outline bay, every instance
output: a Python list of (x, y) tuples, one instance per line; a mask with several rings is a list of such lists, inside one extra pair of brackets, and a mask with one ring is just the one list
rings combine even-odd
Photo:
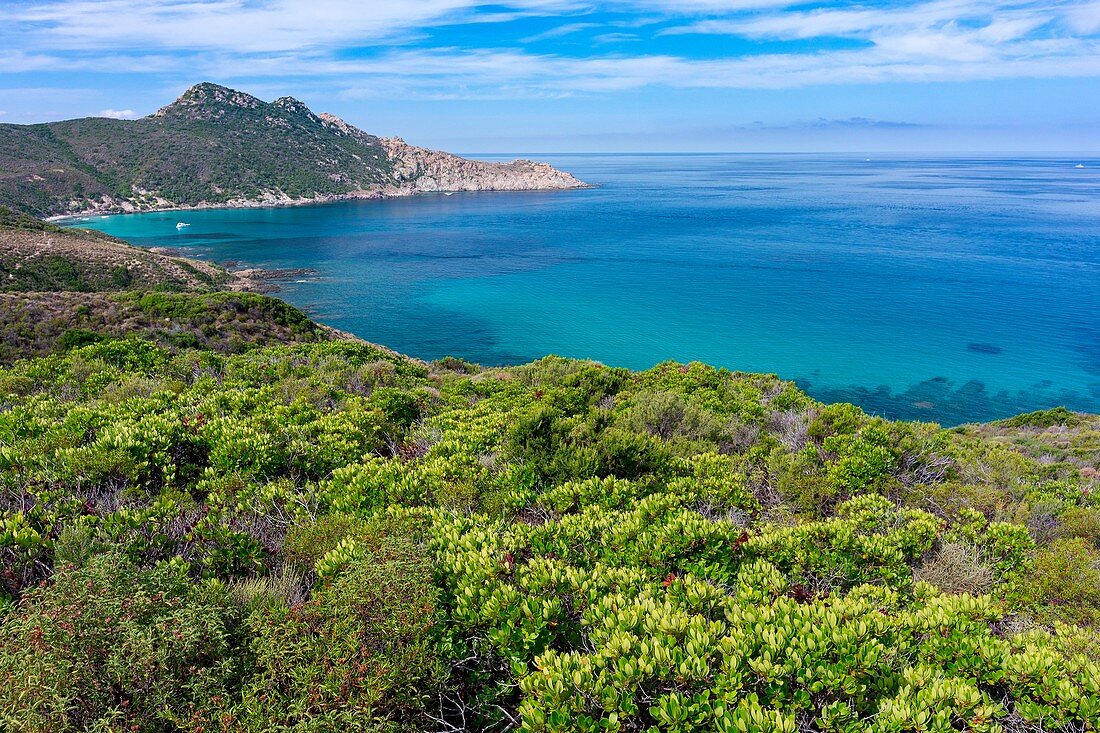
[(286, 208), (157, 212), (76, 221), (142, 245), (177, 247), (188, 255), (267, 268), (313, 268), (319, 275), (284, 284), (279, 295), (325, 323), (425, 360), (451, 355), (486, 364), (520, 363), (553, 353), (642, 370), (666, 359), (702, 361), (736, 370), (778, 373), (825, 401), (852, 401), (873, 414), (951, 424), (996, 418), (1057, 405), (1100, 413), (1100, 158), (812, 155), (585, 155), (534, 155), (597, 185), (578, 191), (436, 195)]

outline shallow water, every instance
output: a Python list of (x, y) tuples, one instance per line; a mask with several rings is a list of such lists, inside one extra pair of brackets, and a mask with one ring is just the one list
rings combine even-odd
[(325, 322), (417, 357), (459, 356), (484, 363), (516, 363), (555, 353), (640, 369), (667, 359), (698, 360), (735, 369), (779, 373), (823, 400), (851, 400), (874, 414), (955, 424), (1059, 405), (1100, 412), (1100, 158), (898, 158), (786, 155), (579, 155), (539, 156), (600, 186), (583, 191), (438, 195), (293, 208), (170, 212), (109, 217), (80, 222), (143, 245), (182, 247), (189, 255), (270, 268), (316, 268), (320, 276), (287, 283), (280, 295)]

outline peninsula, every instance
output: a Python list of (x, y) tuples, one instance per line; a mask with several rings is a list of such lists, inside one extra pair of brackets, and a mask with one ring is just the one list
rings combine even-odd
[(585, 187), (582, 181), (547, 164), (524, 160), (492, 164), (414, 146), (397, 137), (385, 138), (369, 134), (331, 114), (314, 114), (305, 104), (289, 96), (268, 103), (246, 93), (210, 83), (200, 83), (152, 115), (132, 121), (93, 117), (34, 125), (0, 124), (0, 201), (32, 215), (43, 217), (214, 207), (254, 207), (402, 196), (425, 192), (552, 190)]

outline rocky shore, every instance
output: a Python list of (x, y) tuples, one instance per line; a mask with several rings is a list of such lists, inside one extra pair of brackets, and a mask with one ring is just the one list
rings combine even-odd
[(307, 268), (289, 268), (268, 270), (259, 268), (247, 268), (236, 270), (228, 270), (233, 278), (229, 286), (232, 290), (267, 294), (279, 292), (281, 288), (278, 283), (300, 278), (317, 277), (320, 272)]
[(107, 196), (91, 207), (43, 218), (52, 222), (63, 221), (79, 217), (161, 211), (189, 211), (211, 209), (240, 209), (314, 205), (353, 200), (375, 200), (404, 197), (427, 193), (492, 192), (529, 192), (588, 188), (592, 186), (546, 163), (520, 159), (507, 163), (491, 163), (467, 159), (447, 153), (409, 145), (397, 137), (384, 140), (393, 154), (394, 182), (389, 185), (340, 193), (325, 193), (307, 197), (293, 197), (281, 191), (265, 191), (255, 198), (237, 198), (222, 202), (202, 202), (194, 204), (182, 204), (163, 199), (137, 201)]

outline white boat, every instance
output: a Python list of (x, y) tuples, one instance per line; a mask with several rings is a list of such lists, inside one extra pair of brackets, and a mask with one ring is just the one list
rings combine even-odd
[(1085, 168), (1085, 165), (1083, 164), (1077, 164), (1074, 168), (1081, 169)]
[(182, 222), (178, 222), (176, 225), (177, 230), (190, 226), (188, 223)]

